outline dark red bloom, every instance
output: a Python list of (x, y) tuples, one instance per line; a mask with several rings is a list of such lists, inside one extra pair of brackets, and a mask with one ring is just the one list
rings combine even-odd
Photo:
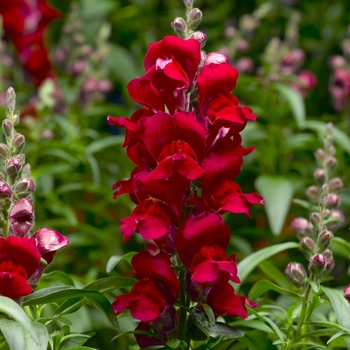
[(27, 235), (32, 227), (34, 223), (34, 208), (31, 202), (24, 198), (23, 198), (16, 202), (16, 203), (12, 208), (9, 215), (9, 219), (11, 224), (10, 228), (14, 236), (23, 237)]
[(10, 236), (6, 238), (0, 237), (0, 294), (8, 297), (14, 299), (30, 294), (33, 288), (29, 285), (28, 280), (34, 273), (39, 266), (40, 262), (40, 254), (37, 248), (35, 239), (26, 237), (22, 238)]
[(196, 216), (191, 216), (184, 221), (178, 229), (175, 236), (175, 242), (178, 253), (181, 260), (188, 270), (190, 269), (194, 257), (201, 248), (205, 246), (217, 245), (221, 247), (225, 250), (229, 244), (230, 236), (229, 228), (221, 216), (210, 212), (204, 212)]
[(133, 287), (129, 294), (117, 296), (115, 301), (112, 306), (117, 315), (125, 309), (130, 309), (131, 316), (144, 322), (149, 322), (154, 320), (161, 316), (165, 309), (166, 305), (171, 305), (176, 301), (179, 294), (180, 288), (179, 282), (174, 271), (171, 266), (169, 255), (163, 252), (153, 256), (148, 252), (140, 252), (134, 256), (131, 263), (134, 271), (140, 279)]
[(200, 44), (197, 40), (193, 39), (184, 40), (173, 36), (166, 36), (162, 41), (150, 44), (144, 63), (146, 71), (146, 74), (140, 78), (133, 79), (127, 86), (130, 96), (134, 101), (157, 111), (165, 111), (165, 106), (172, 114), (177, 110), (184, 110), (185, 102), (184, 93), (189, 87), (193, 80), (200, 62)]
[(248, 315), (245, 305), (252, 307), (256, 307), (257, 303), (251, 301), (244, 296), (235, 294), (234, 289), (232, 285), (228, 283), (229, 277), (227, 272), (221, 272), (219, 277), (210, 291), (207, 298), (207, 304), (211, 306), (215, 315), (218, 316), (224, 316), (226, 315), (234, 317), (240, 316), (238, 317), (246, 318)]

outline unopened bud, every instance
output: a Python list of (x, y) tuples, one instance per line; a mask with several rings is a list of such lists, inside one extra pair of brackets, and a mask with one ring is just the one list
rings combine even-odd
[(6, 94), (6, 98), (7, 108), (13, 113), (15, 108), (15, 104), (16, 98), (15, 90), (11, 87), (7, 90)]
[(300, 217), (295, 219), (294, 219), (291, 225), (291, 229), (294, 230), (298, 231), (297, 232), (298, 237), (302, 238), (306, 236), (307, 237), (311, 237), (313, 232), (312, 229), (312, 227), (309, 221), (304, 218)]
[(322, 253), (327, 249), (333, 238), (334, 237), (332, 232), (327, 230), (323, 231), (322, 231), (318, 237), (318, 252), (321, 253)]
[(229, 63), (228, 58), (220, 53), (216, 52), (212, 52), (207, 55), (205, 60), (204, 62), (204, 66), (208, 65), (212, 63), (219, 64), (225, 63)]
[(310, 260), (309, 268), (311, 273), (312, 273), (315, 275), (317, 275), (321, 273), (326, 269), (327, 263), (326, 258), (321, 254), (315, 254)]
[(187, 29), (187, 25), (184, 19), (180, 17), (176, 17), (172, 22), (171, 25), (176, 34), (182, 38), (184, 38)]
[(9, 155), (10, 151), (7, 145), (2, 143), (0, 145), (0, 157), (4, 158), (6, 159)]
[(14, 190), (16, 194), (17, 193), (28, 191), (33, 192), (35, 188), (35, 185), (32, 179), (24, 178), (22, 178), (18, 180), (14, 186)]
[(331, 261), (333, 258), (333, 254), (331, 250), (330, 249), (326, 249), (322, 254), (325, 258), (327, 262)]
[(315, 252), (315, 244), (313, 240), (309, 237), (304, 237), (299, 243), (306, 258), (310, 258)]
[(8, 119), (4, 119), (2, 123), (2, 128), (3, 132), (6, 137), (11, 137), (13, 133), (13, 123)]
[(21, 171), (22, 164), (17, 157), (11, 157), (6, 163), (6, 174), (11, 177), (19, 173), (20, 169)]
[(288, 264), (285, 270), (286, 275), (291, 281), (295, 286), (300, 287), (304, 285), (305, 283), (306, 275), (307, 277), (306, 272), (304, 268), (300, 263), (293, 262)]
[(28, 163), (26, 164), (25, 164), (22, 170), (22, 177), (25, 178), (30, 178), (31, 171), (30, 164)]
[(183, 0), (185, 7), (190, 8), (188, 7), (192, 7), (194, 0)]
[(310, 200), (314, 201), (318, 201), (319, 197), (319, 191), (318, 187), (313, 185), (314, 186), (309, 186), (306, 191), (306, 195)]
[(333, 207), (337, 207), (338, 206), (340, 202), (339, 197), (337, 194), (331, 193), (328, 195), (327, 206)]
[(332, 230), (334, 230), (340, 227), (344, 224), (345, 220), (343, 212), (337, 209), (335, 209), (331, 210), (331, 211), (329, 219), (333, 221), (328, 223), (328, 227)]
[(316, 226), (321, 222), (321, 218), (319, 214), (320, 213), (313, 212), (310, 216), (310, 221), (314, 224), (316, 224)]
[(317, 169), (314, 173), (314, 177), (318, 184), (322, 185), (323, 184), (327, 181), (327, 174), (324, 169)]
[(192, 38), (200, 42), (201, 46), (202, 49), (205, 45), (207, 39), (206, 35), (202, 32), (198, 31), (194, 32), (190, 35), (190, 38)]
[(328, 61), (328, 64), (330, 68), (335, 69), (344, 68), (346, 65), (346, 61), (343, 56), (338, 55), (334, 55), (333, 57), (332, 55)]
[(326, 167), (332, 170), (336, 167), (337, 163), (337, 162), (336, 158), (332, 157), (330, 157), (326, 160), (325, 165)]
[(344, 297), (350, 304), (350, 285), (348, 286), (344, 289)]
[(314, 154), (316, 159), (320, 160), (324, 160), (326, 156), (325, 152), (324, 150), (320, 148), (321, 149), (317, 149), (317, 150)]
[(13, 138), (12, 143), (13, 148), (14, 146), (15, 153), (20, 153), (23, 149), (25, 145), (25, 138), (22, 134), (16, 133)]
[(197, 8), (195, 8), (191, 10), (189, 16), (189, 25), (191, 29), (195, 30), (201, 21), (202, 19), (202, 12)]
[(332, 210), (330, 210), (326, 208), (326, 209), (323, 210), (322, 215), (324, 220), (326, 220), (330, 217), (331, 211)]
[(334, 191), (340, 189), (344, 187), (343, 181), (340, 178), (336, 177), (338, 178), (334, 178), (329, 181), (329, 187), (330, 191)]
[(336, 149), (333, 144), (331, 145), (329, 145), (327, 149), (327, 150), (330, 155), (334, 155), (336, 153)]
[(32, 227), (34, 223), (34, 208), (32, 204), (26, 199), (20, 199), (12, 208), (9, 217), (11, 225), (11, 230), (14, 236), (23, 237), (27, 235)]
[(11, 188), (6, 182), (2, 181), (0, 181), (0, 203), (4, 203), (2, 202), (7, 198), (8, 198), (12, 197), (12, 193), (13, 193)]

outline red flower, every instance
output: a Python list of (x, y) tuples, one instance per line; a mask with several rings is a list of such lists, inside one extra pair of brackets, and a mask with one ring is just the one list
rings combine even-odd
[(131, 316), (144, 322), (149, 322), (154, 320), (161, 316), (167, 305), (171, 305), (176, 301), (179, 294), (180, 286), (175, 273), (171, 266), (169, 254), (162, 252), (153, 257), (149, 252), (141, 252), (134, 256), (131, 263), (134, 271), (140, 279), (133, 287), (129, 294), (117, 296), (115, 301), (112, 305), (117, 315), (126, 309), (130, 309)]
[(8, 297), (14, 299), (30, 294), (33, 288), (29, 285), (28, 280), (34, 273), (39, 266), (40, 262), (40, 254), (37, 248), (35, 239), (26, 237), (22, 238), (10, 236), (6, 238), (0, 237), (0, 294)]
[(27, 236), (34, 223), (34, 208), (31, 202), (24, 198), (23, 198), (16, 202), (16, 204), (12, 208), (9, 215), (9, 219), (11, 224), (10, 228), (14, 236), (22, 237)]
[(156, 43), (150, 44), (144, 63), (147, 73), (140, 78), (137, 78), (130, 81), (127, 87), (131, 98), (136, 102), (158, 111), (165, 111), (165, 106), (172, 114), (177, 110), (184, 110), (185, 101), (184, 96), (184, 92), (188, 89), (192, 82), (196, 73), (200, 60), (200, 43), (194, 39), (185, 40), (172, 36), (166, 36), (164, 39)]
[(247, 298), (241, 295), (234, 294), (234, 288), (228, 283), (229, 277), (227, 272), (221, 272), (219, 277), (210, 291), (207, 298), (207, 304), (211, 306), (215, 315), (218, 316), (224, 316), (226, 315), (234, 317), (238, 316), (244, 318), (246, 318), (248, 315), (245, 305), (252, 307), (256, 307), (257, 303), (251, 301)]

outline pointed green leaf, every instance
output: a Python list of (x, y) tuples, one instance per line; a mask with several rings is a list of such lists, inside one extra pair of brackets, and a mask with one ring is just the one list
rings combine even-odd
[[(251, 272), (263, 261), (282, 251), (293, 248), (300, 248), (299, 244), (295, 242), (286, 242), (288, 243), (283, 243), (264, 248), (256, 252), (251, 254), (240, 262), (237, 266), (238, 268), (238, 274), (242, 284), (244, 281)], [(238, 291), (240, 286), (241, 285), (235, 285), (235, 290)]]
[(31, 337), (36, 341), (34, 342), (38, 343), (38, 338), (36, 334), (35, 330), (30, 320), (23, 310), (16, 302), (9, 298), (4, 296), (0, 296), (0, 312), (1, 312), (9, 316), (20, 324), (27, 333), (31, 335)]
[(130, 264), (132, 257), (138, 252), (130, 252), (121, 256), (119, 255), (115, 255), (110, 257), (107, 263), (106, 272), (109, 273), (117, 266), (119, 262), (124, 260), (128, 262)]
[(265, 201), (265, 209), (268, 219), (271, 230), (274, 235), (279, 235), (282, 229), (287, 215), (289, 210), (294, 191), (293, 182), (287, 178), (276, 176), (261, 175), (257, 178), (255, 182), (255, 186), (259, 193), (264, 197)]
[(267, 280), (260, 280), (254, 284), (249, 293), (248, 298), (252, 300), (255, 300), (267, 291), (269, 290), (273, 290), (283, 295), (302, 298), (302, 295), (299, 294), (290, 290), (285, 289)]
[(306, 120), (305, 111), (305, 105), (304, 100), (302, 96), (299, 92), (284, 84), (275, 84), (275, 87), (278, 92), (287, 100), (291, 108), (294, 117), (299, 128), (302, 129), (305, 127), (305, 118)]

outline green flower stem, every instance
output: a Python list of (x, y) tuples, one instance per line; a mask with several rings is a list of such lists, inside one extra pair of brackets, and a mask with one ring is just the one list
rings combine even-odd
[[(179, 336), (180, 340), (186, 341), (187, 339), (187, 310), (186, 308), (181, 306), (180, 309), (180, 332)], [(187, 297), (185, 291), (185, 275), (186, 271), (184, 270), (185, 269), (181, 270), (179, 275), (180, 285), (180, 301), (182, 305), (186, 305), (187, 307)]]
[[(306, 320), (306, 316), (308, 315), (307, 310), (309, 305), (309, 301), (312, 288), (310, 283), (308, 283), (306, 289), (303, 300), (302, 307), (299, 319), (297, 324), (297, 328), (294, 332), (291, 340), (287, 348), (288, 349), (290, 349), (292, 345), (293, 345), (300, 334), (301, 334), (302, 328)], [(314, 279), (314, 277), (311, 273), (310, 278), (311, 281), (315, 280)], [(295, 350), (299, 349), (295, 348)]]

